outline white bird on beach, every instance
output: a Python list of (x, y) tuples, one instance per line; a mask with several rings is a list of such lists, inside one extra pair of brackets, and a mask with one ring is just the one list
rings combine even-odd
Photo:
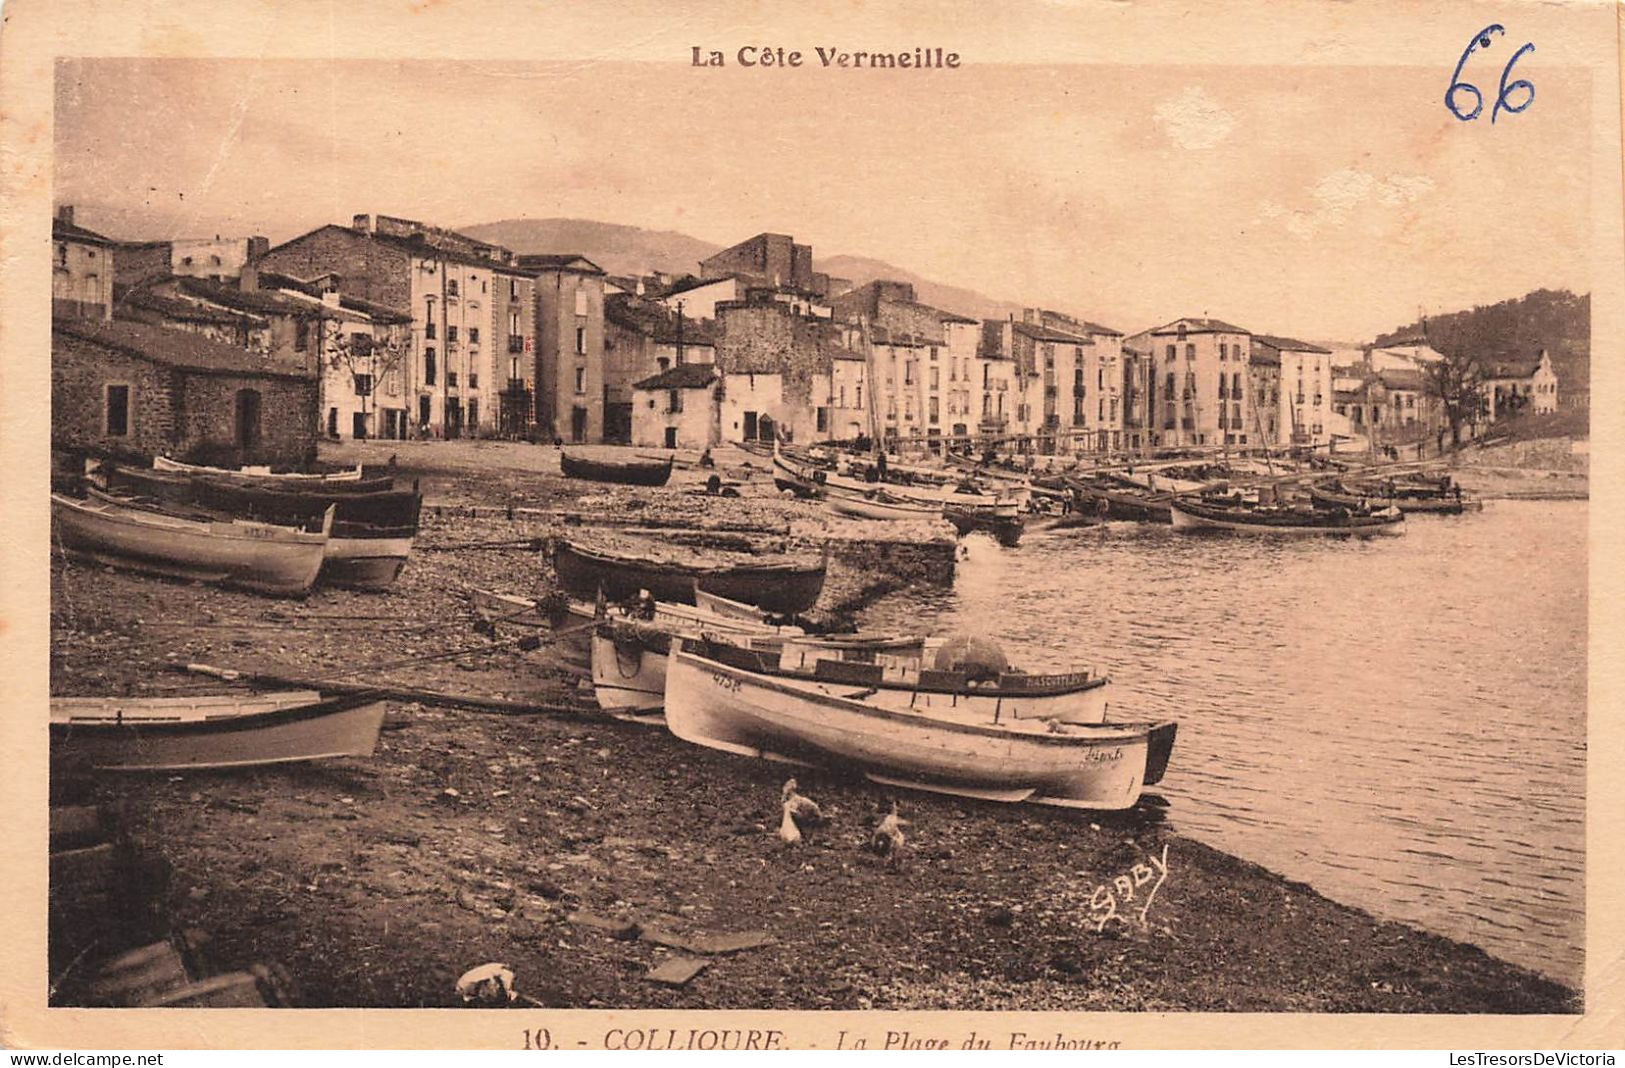
[(905, 837), (901, 829), (911, 822), (901, 818), (898, 811), (898, 803), (893, 799), (890, 811), (875, 828), (872, 834), (870, 843), (875, 852), (885, 857), (894, 864), (899, 860), (905, 843)]
[(779, 836), (789, 845), (801, 841), (803, 827), (811, 828), (821, 825), (826, 821), (821, 809), (816, 802), (798, 793), (796, 780), (792, 778), (785, 782), (781, 792), (782, 814)]

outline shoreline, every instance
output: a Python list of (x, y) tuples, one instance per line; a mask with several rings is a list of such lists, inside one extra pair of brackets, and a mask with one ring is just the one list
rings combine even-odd
[[(797, 772), (802, 790), (832, 811), (832, 825), (791, 849), (774, 835), (782, 767), (686, 745), (659, 729), (600, 718), (589, 693), (562, 667), (508, 648), (390, 672), (392, 683), (587, 709), (581, 717), (484, 715), (394, 702), (376, 757), (299, 766), (102, 780), (71, 799), (117, 804), (138, 847), (163, 857), (174, 874), (164, 902), (174, 928), (202, 928), (226, 965), (274, 960), (290, 971), (302, 1006), (453, 1006), (456, 976), (486, 960), (510, 963), (520, 991), (556, 1007), (922, 1009), (1579, 1013), (1580, 993), (1472, 947), (1329, 900), (1310, 887), (1171, 831), (1154, 799), (1128, 814), (1072, 813), (898, 791), (828, 771)], [(168, 666), (188, 662), (313, 676), (490, 642), (473, 631), (461, 590), (479, 584), (519, 593), (546, 568), (530, 550), (509, 548), (474, 552), (415, 552), (397, 587), (384, 595), (324, 590), (299, 603), (64, 564), (53, 553), (53, 693), (136, 693), (187, 682)], [(423, 472), (471, 503), (545, 505), (563, 496), (624, 507), (627, 495), (529, 470)], [(746, 932), (772, 941), (734, 953), (707, 956), (708, 968), (684, 987), (651, 984), (648, 969), (705, 937)], [(818, 520), (789, 501), (687, 498), (681, 486), (639, 494), (663, 503), (647, 511), (789, 516), (792, 530)], [(903, 864), (895, 870), (861, 848), (870, 828), (895, 796), (911, 823)], [(854, 613), (899, 579), (847, 566), (819, 607)], [(535, 528), (518, 519), (425, 520), (425, 545)], [(1134, 921), (1166, 847), (1166, 871), (1141, 925)], [(402, 477), (428, 455), (402, 449)], [(1120, 893), (1120, 918), (1094, 925)], [(391, 443), (371, 443), (369, 461), (387, 459)]]

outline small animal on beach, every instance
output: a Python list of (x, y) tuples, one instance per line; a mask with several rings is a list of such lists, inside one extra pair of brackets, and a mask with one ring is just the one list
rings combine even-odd
[(792, 778), (785, 782), (781, 792), (782, 819), (778, 834), (787, 845), (801, 842), (803, 830), (823, 825), (826, 821), (818, 803), (798, 793), (796, 780)]
[(890, 811), (873, 830), (869, 843), (872, 850), (887, 859), (893, 866), (900, 861), (905, 840), (901, 827), (909, 825), (910, 821), (900, 818), (897, 801), (893, 799)]

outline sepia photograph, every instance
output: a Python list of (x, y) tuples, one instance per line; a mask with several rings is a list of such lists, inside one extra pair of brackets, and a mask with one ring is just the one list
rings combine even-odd
[[(7, 275), (7, 318), (29, 323), (29, 465), (50, 466), (14, 497), (39, 519), (27, 569), (41, 683), (29, 850), (45, 853), (38, 1009), (146, 1009), (150, 1027), (203, 1008), (532, 1010), (491, 1040), (518, 1049), (1114, 1049), (1160, 1042), (1123, 1019), (1169, 1013), (1569, 1018), (1597, 1010), (1597, 876), (1595, 775), (1591, 353), (1618, 341), (1619, 75), (1608, 8), (1454, 4), (1416, 18), (1373, 4), (1370, 19), (1408, 37), (1393, 55), (1341, 4), (1288, 5), (1273, 59), (1263, 4), (1202, 14), (1237, 52), (1207, 49), (1187, 8), (1044, 3), (986, 12), (744, 14), (718, 3), (685, 20), (643, 9), (514, 13), (546, 48), (511, 48), (494, 5), (451, 0), (391, 8), (392, 46), (342, 40), (365, 23), (296, 3), (249, 19), (274, 37), (213, 49), (231, 17), (116, 31), (109, 48), (34, 45), (36, 190), (5, 244), (29, 244), (27, 307)], [(973, 1026), (888, 1023), (894, 1013), (977, 1012)], [(729, 1013), (806, 1011), (831, 1023), (739, 1023)], [(462, 22), (468, 34), (439, 49), (425, 29)], [(550, 1010), (622, 1010), (569, 1026)]]

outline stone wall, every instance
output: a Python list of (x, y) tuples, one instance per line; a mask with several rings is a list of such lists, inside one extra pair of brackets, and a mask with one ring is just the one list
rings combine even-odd
[(260, 269), (306, 279), (330, 271), (339, 275), (339, 288), (342, 293), (399, 309), (411, 308), (410, 256), (406, 251), (338, 226), (329, 226), (312, 232), (268, 252), (254, 265)]
[[(174, 442), (173, 396), (176, 386), (173, 373), (152, 363), (72, 336), (57, 334), (52, 337), (52, 448), (93, 453), (153, 455), (170, 449)], [(121, 436), (106, 433), (106, 387), (110, 384), (129, 386), (128, 434)]]
[[(315, 458), (318, 417), (318, 384), (313, 380), (264, 376), (178, 372), (181, 385), (175, 413), (178, 432), (177, 448), (182, 455), (204, 460), (229, 457), (238, 462), (301, 465)], [(260, 393), (260, 441), (256, 447), (240, 452), (236, 445), (236, 416), (237, 394), (244, 389)]]

